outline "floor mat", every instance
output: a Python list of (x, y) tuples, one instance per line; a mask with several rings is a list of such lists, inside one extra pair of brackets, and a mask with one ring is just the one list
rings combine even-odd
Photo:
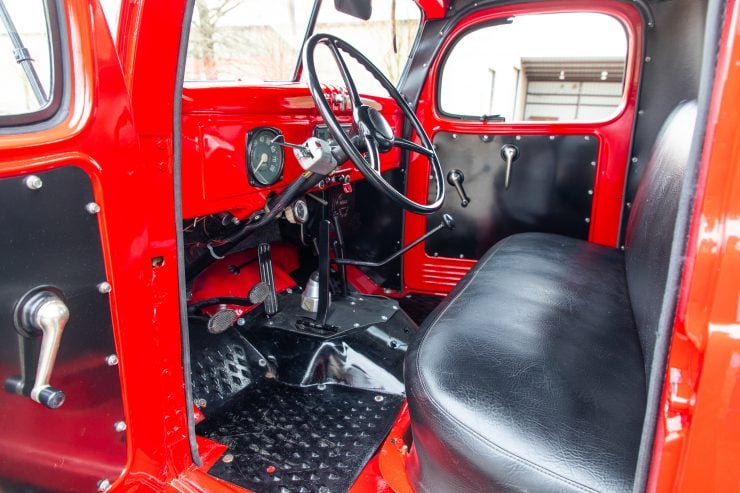
[(314, 386), (308, 389), (292, 387), (264, 379), (243, 391), (217, 413), (198, 426), (196, 430), (198, 434), (227, 445), (229, 449), (219, 462), (210, 469), (209, 474), (260, 493), (265, 492), (346, 492), (387, 435), (401, 407), (403, 397), (327, 384), (323, 391)]

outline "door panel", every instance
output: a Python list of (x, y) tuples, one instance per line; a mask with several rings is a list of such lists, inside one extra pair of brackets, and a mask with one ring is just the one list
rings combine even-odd
[[(143, 200), (131, 200), (135, 192), (141, 197), (153, 192), (146, 187), (146, 171), (141, 164), (138, 138), (120, 64), (99, 2), (48, 0), (47, 5), (55, 76), (48, 106), (54, 113), (35, 120), (0, 119), (0, 275), (0, 376), (5, 386), (0, 391), (0, 491), (102, 491), (132, 465), (133, 451), (143, 440), (133, 438), (129, 430), (142, 429), (141, 420), (135, 420), (127, 401), (137, 386), (121, 378), (149, 359), (160, 364), (162, 350), (142, 355), (139, 362), (125, 356), (125, 348), (159, 346), (150, 342), (154, 317), (141, 307), (151, 305), (131, 296), (150, 297), (151, 258), (144, 210), (165, 215)], [(51, 291), (67, 308), (69, 319), (48, 313), (43, 324), (38, 316)], [(48, 384), (64, 393), (64, 402), (47, 388), (32, 400), (31, 389), (45, 368), (50, 370)], [(148, 405), (156, 406), (158, 367), (145, 369)], [(43, 340), (59, 350), (47, 365), (36, 364), (40, 354), (52, 355), (40, 345)], [(22, 38), (31, 40), (34, 34), (18, 22)], [(118, 313), (133, 313), (127, 320), (125, 336)], [(16, 71), (0, 70), (0, 83)], [(46, 337), (62, 325), (60, 338)], [(28, 295), (42, 290), (43, 302)], [(145, 342), (137, 341), (136, 332), (148, 335)], [(174, 254), (166, 260), (174, 265)]]
[[(404, 242), (408, 243), (439, 223), (439, 215), (448, 212), (458, 221), (454, 231), (444, 231), (428, 240), (425, 247), (414, 248), (404, 257), (404, 285), (407, 290), (443, 294), (449, 292), (482, 255), (499, 240), (516, 233), (531, 231), (557, 233), (616, 248), (618, 244), (624, 191), (641, 70), (643, 43), (643, 20), (638, 9), (619, 1), (571, 1), (535, 2), (483, 8), (458, 17), (436, 49), (427, 48), (428, 60), (415, 61), (417, 69), (429, 69), (418, 96), (417, 115), (437, 147), (445, 173), (454, 168), (463, 171), (463, 188), (472, 201), (464, 208), (454, 187), (449, 184), (443, 210), (430, 217), (405, 214)], [(626, 62), (620, 65), (608, 56), (595, 61), (562, 56), (555, 61), (524, 52), (517, 60), (500, 58), (497, 50), (530, 45), (526, 35), (507, 45), (505, 37), (478, 37), (486, 42), (471, 50), (465, 63), (450, 63), (454, 70), (443, 77), (448, 57), (461, 40), (485, 27), (507, 30), (528, 14), (553, 14), (558, 12), (605, 14), (617, 20), (624, 32)], [(406, 191), (411, 198), (424, 201), (430, 194), (429, 168), (420, 157), (409, 156)], [(505, 143), (519, 147), (519, 157), (512, 165), (510, 189), (503, 186), (506, 165), (499, 151)], [(530, 37), (540, 43), (556, 45), (560, 38), (551, 38), (529, 25)], [(464, 101), (467, 92), (475, 95), (486, 104), (481, 111)], [(457, 88), (451, 97), (440, 98), (445, 83)], [(599, 39), (593, 25), (584, 22), (590, 39)], [(489, 84), (485, 87), (471, 79), (476, 72)], [(620, 94), (614, 78), (616, 70), (624, 87)]]
[[(471, 201), (465, 207), (453, 185), (448, 188), (448, 196), (441, 210), (427, 219), (428, 231), (440, 223), (442, 214), (450, 214), (456, 219), (457, 227), (452, 231), (433, 236), (426, 243), (426, 254), (435, 257), (478, 259), (496, 242), (512, 234), (530, 231), (551, 232), (588, 240), (598, 146), (598, 140), (587, 135), (545, 136), (492, 135), (488, 134), (477, 135), (442, 132), (435, 135), (434, 142), (446, 177), (454, 169), (459, 170), (464, 177), (462, 188)], [(512, 162), (509, 189), (505, 188), (506, 163), (500, 152), (505, 145), (517, 150), (518, 157)]]
[[(108, 356), (116, 354), (109, 301), (96, 287), (106, 279), (98, 220), (85, 207), (96, 202), (91, 181), (83, 170), (75, 166), (64, 166), (53, 170), (9, 177), (0, 180), (0, 230), (12, 233), (11, 248), (4, 248), (0, 268), (0, 374), (5, 388), (0, 394), (0, 489), (7, 488), (9, 484), (32, 484), (56, 491), (93, 491), (102, 478), (117, 479), (126, 464), (126, 443), (113, 424), (124, 419), (120, 380), (116, 365), (109, 364)], [(65, 394), (65, 401), (58, 409), (50, 409), (32, 401), (28, 396), (36, 369), (40, 337), (21, 337), (15, 319), (25, 294), (37, 288), (58, 290), (71, 315), (63, 331), (50, 383)], [(37, 190), (25, 186), (30, 177), (36, 177), (42, 185)], [(25, 362), (30, 367), (23, 369), (25, 355), (31, 355)]]

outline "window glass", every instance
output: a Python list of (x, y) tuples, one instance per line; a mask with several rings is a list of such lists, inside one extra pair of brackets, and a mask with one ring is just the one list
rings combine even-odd
[[(292, 81), (314, 2), (306, 0), (196, 0), (189, 42), (185, 76), (186, 80), (214, 80), (251, 82)], [(400, 77), (417, 34), (420, 21), (420, 10), (413, 0), (390, 0), (374, 1), (372, 17), (365, 21), (337, 11), (332, 0), (323, 0), (314, 32), (329, 32), (349, 42), (369, 58), (395, 83)], [(341, 80), (330, 56), (319, 47), (317, 51), (317, 67), (322, 82), (340, 84)], [(348, 62), (359, 88), (364, 91), (375, 83), (349, 58)]]
[(0, 11), (0, 83), (2, 87), (0, 94), (0, 116), (24, 115), (38, 111), (48, 106), (52, 92), (52, 61), (50, 39), (45, 2), (38, 0), (4, 0), (5, 9)]
[(307, 0), (196, 0), (188, 47), (185, 80), (232, 80), (248, 82), (281, 81), (292, 80), (299, 53), (314, 3)]
[(522, 14), (505, 23), (487, 26), (466, 34), (454, 45), (446, 58), (441, 75), (438, 104), (443, 113), (453, 116), (498, 121), (593, 121), (606, 119), (613, 114), (623, 98), (627, 44), (626, 31), (618, 20), (608, 15), (591, 13)]
[[(393, 84), (397, 83), (404, 69), (418, 32), (421, 18), (420, 10), (413, 0), (386, 0), (373, 2), (372, 14), (369, 20), (365, 21), (337, 11), (332, 1), (323, 1), (314, 32), (323, 32), (332, 34), (346, 41), (369, 59)], [(316, 63), (319, 78), (322, 82), (339, 85), (344, 85), (335, 63), (327, 48), (318, 47), (317, 50)], [(384, 92), (364, 68), (350, 57), (344, 57), (359, 91), (366, 93), (376, 93), (380, 94)]]

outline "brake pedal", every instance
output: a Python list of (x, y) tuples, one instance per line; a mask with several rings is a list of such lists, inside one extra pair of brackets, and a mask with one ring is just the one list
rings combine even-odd
[(266, 243), (260, 243), (257, 250), (258, 256), (258, 262), (261, 281), (267, 285), (269, 291), (264, 301), (264, 307), (267, 315), (274, 315), (279, 310), (272, 265), (270, 244)]

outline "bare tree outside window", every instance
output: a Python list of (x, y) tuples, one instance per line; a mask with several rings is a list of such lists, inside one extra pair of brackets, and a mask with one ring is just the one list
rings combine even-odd
[[(262, 0), (197, 0), (189, 43), (186, 76), (186, 80), (223, 81), (238, 81), (249, 83), (291, 80), (301, 47), (313, 3), (307, 0), (273, 0), (269, 3)], [(344, 39), (364, 53), (383, 71), (392, 82), (397, 82), (405, 66), (419, 27), (420, 13), (413, 0), (386, 0), (375, 2), (373, 17), (365, 22), (334, 10), (332, 1), (323, 2), (315, 30), (334, 34)], [(331, 76), (321, 80), (328, 83), (337, 83)], [(360, 70), (356, 70), (361, 80), (365, 75)], [(325, 64), (320, 60), (316, 61), (320, 69)], [(364, 86), (360, 79), (357, 85)]]

